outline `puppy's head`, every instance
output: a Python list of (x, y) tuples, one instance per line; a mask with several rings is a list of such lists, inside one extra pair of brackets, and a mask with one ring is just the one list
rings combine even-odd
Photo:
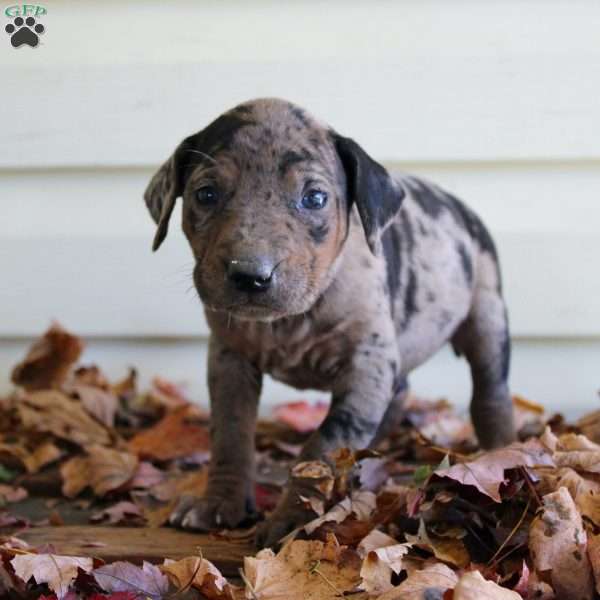
[(153, 248), (157, 249), (166, 236), (170, 217), (177, 197), (183, 196), (183, 230), (192, 248), (196, 262), (194, 282), (202, 300), (210, 310), (226, 311), (240, 318), (270, 320), (307, 311), (330, 283), (349, 228), (350, 210), (356, 204), (371, 251), (378, 252), (380, 234), (399, 209), (403, 194), (383, 167), (374, 161), (351, 139), (340, 136), (291, 103), (274, 99), (261, 99), (242, 104), (222, 115), (200, 132), (185, 139), (153, 177), (145, 193), (146, 204), (158, 226)]

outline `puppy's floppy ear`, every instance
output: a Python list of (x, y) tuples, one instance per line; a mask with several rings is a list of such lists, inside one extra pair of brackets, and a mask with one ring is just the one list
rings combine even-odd
[(167, 235), (169, 222), (177, 197), (181, 196), (183, 189), (182, 175), (180, 171), (180, 159), (187, 146), (188, 140), (186, 138), (177, 148), (173, 154), (158, 170), (153, 176), (144, 193), (144, 200), (151, 215), (158, 227), (153, 242), (153, 252), (158, 249)]
[(354, 140), (334, 133), (333, 137), (336, 149), (346, 174), (349, 207), (356, 204), (364, 229), (368, 245), (374, 254), (378, 254), (381, 244), (381, 234), (391, 222), (400, 209), (405, 193), (401, 187), (393, 181), (387, 170), (380, 164), (371, 158)]

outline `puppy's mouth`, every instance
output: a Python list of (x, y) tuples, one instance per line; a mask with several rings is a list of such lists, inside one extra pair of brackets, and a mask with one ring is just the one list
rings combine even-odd
[(261, 303), (251, 296), (247, 298), (241, 298), (233, 303), (216, 304), (205, 302), (205, 308), (211, 311), (229, 315), (229, 316), (240, 320), (271, 321), (287, 316), (286, 311), (280, 309), (269, 303)]

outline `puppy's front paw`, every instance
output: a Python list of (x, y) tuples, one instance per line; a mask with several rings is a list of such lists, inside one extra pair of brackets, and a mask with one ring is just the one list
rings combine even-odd
[(240, 525), (248, 517), (247, 502), (243, 497), (239, 498), (208, 496), (201, 498), (184, 495), (171, 515), (169, 520), (172, 525), (186, 529), (208, 532), (212, 530), (226, 528), (231, 529)]
[(271, 517), (258, 527), (255, 540), (256, 548), (260, 549), (268, 547), (275, 548), (279, 547), (281, 539), (296, 529), (304, 525), (315, 518), (316, 514), (311, 510), (303, 507), (284, 505), (274, 511)]

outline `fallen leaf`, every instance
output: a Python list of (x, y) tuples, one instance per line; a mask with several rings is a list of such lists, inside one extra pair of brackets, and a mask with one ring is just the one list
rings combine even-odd
[(317, 429), (321, 424), (325, 418), (329, 410), (329, 404), (324, 402), (318, 402), (314, 404), (304, 401), (297, 401), (277, 406), (272, 412), (274, 419), (289, 426), (296, 431), (303, 433), (308, 433)]
[(336, 564), (323, 559), (325, 544), (319, 541), (294, 541), (285, 545), (276, 556), (270, 549), (263, 550), (254, 557), (245, 557), (244, 562), (244, 571), (246, 584), (246, 597), (262, 600), (325, 600), (339, 598), (342, 594), (352, 591), (360, 581), (359, 571), (360, 563), (357, 555), (349, 550), (344, 552)]
[(375, 529), (361, 540), (357, 547), (357, 551), (360, 557), (364, 559), (370, 552), (377, 549), (396, 545), (398, 543), (395, 539), (379, 530)]
[(90, 522), (104, 522), (108, 524), (114, 525), (118, 524), (139, 525), (143, 524), (144, 518), (140, 507), (134, 503), (129, 501), (121, 501), (111, 506), (96, 512), (90, 516)]
[(530, 529), (529, 544), (533, 563), (537, 571), (541, 573), (547, 572), (554, 590), (561, 600), (591, 598), (593, 594), (592, 571), (586, 550), (587, 538), (581, 518), (571, 496), (565, 487), (561, 487), (555, 492), (543, 496), (543, 507), (532, 523)]
[(77, 576), (79, 569), (87, 573), (93, 569), (93, 559), (89, 557), (63, 556), (52, 554), (23, 554), (15, 557), (10, 562), (17, 576), (26, 583), (33, 577), (38, 584), (47, 584), (50, 590), (54, 592), (59, 600), (66, 596), (71, 585)]
[(588, 555), (592, 568), (596, 592), (600, 595), (600, 535), (588, 534), (588, 544), (587, 549)]
[(583, 416), (577, 421), (576, 425), (583, 435), (592, 441), (600, 443), (600, 410), (596, 410)]
[(464, 568), (470, 563), (470, 556), (463, 542), (459, 539), (451, 537), (446, 538), (430, 534), (427, 530), (424, 521), (420, 520), (418, 535), (405, 534), (406, 540), (416, 546), (423, 548), (432, 552), (436, 558), (444, 562), (449, 563), (457, 567)]
[(169, 583), (167, 577), (161, 572), (159, 567), (144, 561), (141, 568), (123, 560), (96, 568), (92, 574), (102, 589), (108, 592), (132, 592), (140, 596), (144, 596), (154, 599), (159, 600), (166, 596), (169, 589)]
[(89, 485), (97, 496), (102, 496), (126, 484), (135, 474), (139, 462), (135, 455), (125, 452), (99, 446), (90, 446), (86, 455), (74, 457), (61, 465), (60, 471), (63, 481), (62, 491), (64, 495), (70, 498), (75, 497)]
[(423, 436), (432, 443), (438, 446), (446, 448), (450, 448), (458, 446), (467, 442), (474, 441), (474, 430), (472, 425), (468, 419), (459, 416), (448, 411), (448, 414), (441, 414), (439, 419), (430, 422), (418, 429)]
[(159, 376), (155, 376), (152, 380), (153, 389), (152, 393), (158, 393), (162, 398), (163, 403), (170, 408), (174, 408), (180, 406), (190, 404), (190, 400), (186, 395), (182, 386)]
[(131, 480), (128, 484), (128, 489), (148, 489), (158, 485), (165, 481), (166, 476), (165, 472), (157, 468), (152, 463), (145, 461), (139, 462), (139, 464)]
[(18, 464), (24, 468), (30, 473), (36, 473), (43, 467), (59, 459), (62, 455), (61, 450), (51, 441), (45, 441), (32, 446), (33, 442), (29, 443), (24, 439), (19, 437), (15, 439), (15, 436), (9, 434), (6, 439), (0, 440), (0, 456), (6, 460), (16, 460)]
[(203, 497), (205, 492), (208, 480), (208, 468), (179, 474), (175, 477), (170, 477), (163, 482), (155, 486), (150, 491), (133, 491), (131, 494), (136, 504), (140, 506), (149, 527), (159, 527), (165, 524), (182, 496)]
[(213, 564), (207, 560), (200, 557), (187, 557), (176, 561), (167, 558), (160, 567), (161, 571), (167, 575), (171, 581), (177, 588), (178, 592), (182, 592), (191, 587), (199, 590), (203, 596), (210, 600), (229, 599), (233, 599), (233, 592), (231, 587), (227, 581)]
[(448, 567), (441, 563), (437, 563), (411, 573), (406, 580), (396, 587), (379, 596), (377, 600), (423, 600), (427, 598), (442, 598), (443, 594), (448, 590), (453, 589), (458, 581), (457, 575)]
[(119, 401), (116, 395), (95, 386), (80, 384), (75, 384), (71, 389), (79, 398), (85, 410), (101, 423), (108, 427), (114, 427), (115, 415), (119, 406)]
[(438, 469), (433, 473), (438, 476), (450, 478), (464, 485), (471, 485), (497, 502), (501, 502), (500, 486), (505, 480), (504, 471), (518, 467), (555, 466), (548, 449), (536, 439), (532, 439), (524, 443), (514, 443), (507, 447), (485, 453), (470, 462), (458, 463), (446, 469)]
[(513, 403), (514, 424), (515, 430), (523, 439), (532, 435), (539, 435), (544, 428), (545, 420), (544, 414), (545, 410), (543, 406), (516, 394), (512, 399)]
[(412, 545), (404, 543), (380, 548), (370, 551), (364, 560), (360, 570), (360, 574), (362, 581), (359, 588), (373, 595), (381, 594), (393, 588), (392, 581), (392, 573), (399, 575), (403, 568), (403, 558), (409, 551)]
[(349, 517), (353, 516), (359, 521), (368, 521), (375, 510), (376, 506), (376, 496), (373, 492), (367, 491), (356, 491), (349, 497), (345, 498), (320, 517), (306, 524), (303, 528), (306, 533), (310, 535), (322, 525), (328, 522), (341, 523)]
[(156, 425), (135, 435), (129, 442), (129, 446), (132, 452), (143, 458), (159, 460), (168, 460), (186, 456), (202, 450), (208, 450), (210, 446), (210, 439), (208, 429), (203, 423), (203, 413), (193, 405), (185, 405), (177, 408), (168, 414)]
[(75, 385), (80, 384), (88, 386), (92, 386), (104, 390), (110, 390), (110, 384), (108, 380), (97, 365), (85, 365), (76, 368), (73, 373), (70, 383)]
[(484, 579), (479, 571), (472, 571), (462, 575), (459, 580), (454, 589), (453, 600), (521, 600), (521, 595), (516, 592), (500, 586), (494, 582)]
[(0, 504), (5, 503), (12, 503), (19, 502), (27, 498), (28, 494), (27, 490), (21, 487), (15, 487), (8, 485), (0, 484)]
[(79, 338), (69, 333), (58, 324), (54, 323), (43, 336), (33, 343), (23, 361), (16, 365), (12, 372), (11, 379), (13, 383), (22, 387), (29, 391), (59, 387), (64, 382), (72, 365), (77, 361), (83, 349), (83, 343)]
[(137, 372), (135, 368), (130, 368), (126, 377), (109, 387), (113, 394), (120, 398), (127, 399), (133, 398), (137, 393)]
[(48, 432), (60, 438), (85, 447), (93, 444), (108, 445), (112, 444), (112, 438), (108, 430), (89, 415), (78, 401), (70, 398), (61, 392), (53, 390), (46, 390), (28, 393), (17, 405), (18, 414), (24, 427), (42, 432)]
[(569, 492), (582, 516), (586, 517), (596, 524), (600, 526), (600, 483), (597, 479), (587, 478), (584, 477), (571, 468), (562, 468), (558, 469), (541, 469), (536, 471), (540, 479), (539, 486), (539, 492), (543, 495), (556, 491), (559, 487), (564, 486)]

